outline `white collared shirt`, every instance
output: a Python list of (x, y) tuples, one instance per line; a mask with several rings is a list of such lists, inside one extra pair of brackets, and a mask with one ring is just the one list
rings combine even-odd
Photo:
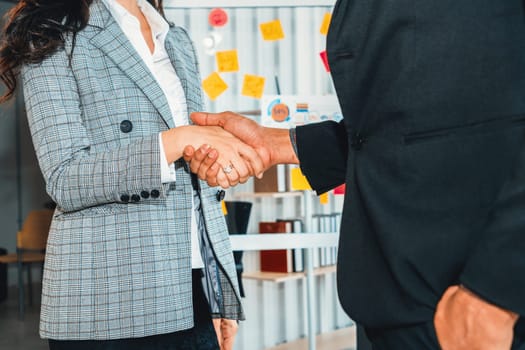
[[(175, 126), (188, 125), (188, 113), (185, 93), (164, 45), (165, 40), (169, 30), (169, 25), (163, 17), (145, 0), (137, 0), (138, 5), (150, 25), (154, 44), (154, 50), (152, 54), (145, 40), (141, 30), (139, 20), (115, 0), (102, 0), (120, 27), (150, 71), (164, 93), (168, 102)], [(204, 266), (200, 251), (200, 245), (198, 235), (198, 230), (194, 210), (192, 210), (191, 225), (192, 268), (200, 268)], [(174, 182), (176, 178), (174, 163), (168, 165), (160, 133), (159, 142), (161, 153), (161, 178), (163, 183)]]

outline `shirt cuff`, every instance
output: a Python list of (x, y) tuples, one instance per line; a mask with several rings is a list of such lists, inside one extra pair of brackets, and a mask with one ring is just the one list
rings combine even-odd
[(158, 136), (159, 143), (160, 155), (160, 159), (161, 165), (160, 163), (161, 173), (161, 181), (162, 183), (166, 183), (175, 182), (176, 180), (175, 164), (174, 163), (168, 164), (165, 153), (163, 145), (161, 133), (159, 133), (159, 138)]
[(290, 130), (289, 128), (289, 135), (292, 147), (297, 157), (298, 159), (299, 157), (297, 146), (296, 134), (296, 130), (295, 128), (291, 128)]

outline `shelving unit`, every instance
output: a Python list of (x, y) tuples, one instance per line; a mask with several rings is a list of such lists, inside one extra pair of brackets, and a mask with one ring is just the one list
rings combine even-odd
[[(314, 232), (312, 225), (312, 218), (314, 210), (314, 194), (310, 191), (296, 191), (294, 192), (260, 193), (252, 193), (242, 192), (234, 195), (234, 200), (251, 200), (256, 202), (271, 201), (296, 201), (301, 200), (300, 207), (306, 233), (295, 234), (285, 233), (279, 233), (268, 235), (251, 234), (231, 236), (233, 250), (254, 251), (284, 249), (303, 249), (305, 272), (281, 273), (267, 272), (245, 269), (242, 279), (254, 281), (261, 287), (262, 291), (261, 299), (277, 297), (277, 293), (287, 294), (287, 289), (294, 280), (306, 289), (306, 297), (303, 304), (305, 310), (306, 332), (309, 350), (316, 350), (316, 330), (320, 319), (330, 317), (318, 304), (329, 293), (335, 292), (322, 287), (316, 290), (316, 278), (328, 278), (335, 283), (336, 266), (332, 265), (314, 269), (313, 264), (313, 249), (324, 247), (337, 247), (339, 236), (337, 232), (322, 233)], [(264, 328), (271, 328), (276, 325), (263, 320)], [(257, 217), (256, 222), (265, 220)], [(283, 207), (287, 207), (283, 203), (279, 203)], [(283, 215), (283, 211), (279, 211), (279, 215)], [(281, 287), (274, 286), (276, 284)]]
[[(273, 272), (255, 271), (243, 273), (243, 278), (246, 279), (268, 281), (276, 283), (280, 283), (288, 281), (306, 278), (306, 273), (304, 272), (283, 273)], [(316, 276), (334, 273), (336, 272), (336, 266), (334, 265), (314, 269), (313, 275)]]

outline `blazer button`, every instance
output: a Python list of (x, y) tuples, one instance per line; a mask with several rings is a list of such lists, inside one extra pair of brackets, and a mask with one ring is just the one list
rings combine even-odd
[(226, 194), (224, 190), (220, 190), (216, 193), (216, 197), (217, 201), (221, 202), (225, 198), (225, 194)]
[(132, 131), (133, 127), (133, 125), (131, 121), (127, 120), (123, 120), (120, 124), (120, 130), (124, 133), (128, 133)]
[(361, 150), (363, 146), (367, 139), (360, 134), (355, 134), (352, 138), (351, 147), (356, 151), (357, 151)]
[(139, 195), (135, 194), (134, 193), (131, 197), (131, 200), (134, 202), (139, 202), (141, 199)]
[(160, 192), (157, 190), (155, 189), (150, 192), (151, 193), (151, 197), (154, 198), (158, 198), (160, 196)]
[(120, 200), (121, 198), (121, 201), (126, 203), (130, 201), (130, 196), (126, 194), (122, 194), (124, 195), (121, 195)]
[(147, 199), (150, 197), (150, 193), (147, 191), (141, 191), (140, 195), (141, 195), (142, 198)]

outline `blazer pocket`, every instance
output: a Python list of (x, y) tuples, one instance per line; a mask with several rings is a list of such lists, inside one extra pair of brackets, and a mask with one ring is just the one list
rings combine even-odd
[(411, 145), (434, 141), (450, 137), (458, 137), (475, 135), (479, 135), (487, 133), (492, 133), (503, 129), (516, 127), (525, 126), (525, 115), (516, 115), (507, 118), (483, 121), (474, 123), (450, 127), (441, 128), (415, 132), (409, 133), (403, 136), (404, 145)]

